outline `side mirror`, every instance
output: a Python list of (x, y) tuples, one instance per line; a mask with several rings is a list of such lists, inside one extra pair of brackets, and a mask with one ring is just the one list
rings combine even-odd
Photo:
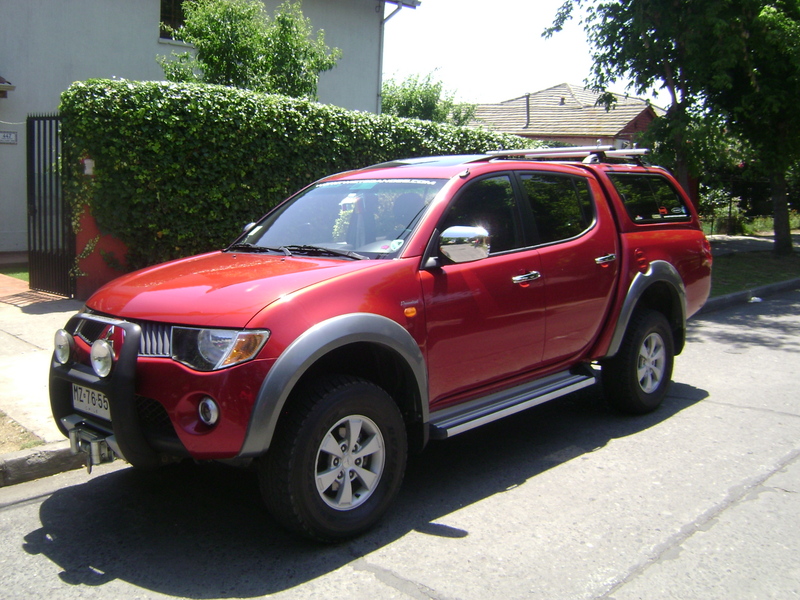
[(442, 254), (454, 263), (465, 263), (484, 259), (488, 257), (490, 250), (490, 237), (488, 232), (484, 227), (454, 226), (444, 230), (439, 239), (439, 249)]
[(242, 233), (246, 233), (252, 229), (255, 225), (257, 223), (253, 222), (250, 222), (243, 227), (242, 232)]

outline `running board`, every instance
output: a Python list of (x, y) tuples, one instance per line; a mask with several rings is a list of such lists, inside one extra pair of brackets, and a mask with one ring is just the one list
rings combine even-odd
[(596, 380), (595, 372), (588, 366), (580, 372), (565, 371), (537, 380), (533, 383), (505, 390), (464, 404), (451, 407), (432, 413), (430, 417), (430, 438), (435, 439), (445, 439), (543, 403), (593, 385)]

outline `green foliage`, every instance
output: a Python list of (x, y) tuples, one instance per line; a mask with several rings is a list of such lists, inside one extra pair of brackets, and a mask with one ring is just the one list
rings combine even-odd
[(184, 3), (185, 24), (178, 30), (162, 25), (176, 39), (192, 45), (196, 53), (173, 53), (173, 60), (162, 56), (158, 58), (168, 80), (175, 82), (200, 82), (238, 87), (268, 93), (277, 93), (297, 97), (316, 98), (319, 73), (332, 69), (341, 55), (338, 49), (329, 49), (324, 43), (324, 32), (320, 29), (315, 39), (310, 21), (304, 17), (299, 4), (288, 1), (278, 7), (272, 20), (263, 12), (263, 4), (257, 0), (197, 0)]
[(266, 56), (271, 57), (270, 84), (266, 91), (296, 97), (316, 98), (318, 77), (319, 73), (331, 70), (341, 56), (341, 51), (337, 49), (330, 50), (325, 44), (324, 31), (320, 30), (314, 40), (312, 36), (312, 27), (309, 19), (304, 18), (299, 4), (287, 1), (277, 8), (275, 15), (266, 32)]
[[(76, 215), (88, 204), (102, 233), (109, 233), (128, 244), (128, 264), (134, 268), (224, 247), (238, 235), (243, 225), (256, 219), (294, 191), (325, 175), (398, 158), (443, 154), (475, 153), (520, 146), (520, 138), (472, 129), (345, 110), (302, 100), (227, 87), (196, 84), (96, 80), (75, 83), (62, 95), (61, 106), (66, 195)], [(80, 160), (90, 157), (95, 161), (94, 177), (84, 175)]]
[(414, 118), (441, 123), (448, 123), (458, 126), (466, 126), (475, 114), (475, 105), (464, 103), (455, 103), (454, 94), (443, 91), (443, 82), (433, 80), (432, 73), (421, 79), (415, 75), (399, 83), (392, 80), (384, 82), (382, 89), (382, 100), (381, 109), (383, 113), (400, 117)]

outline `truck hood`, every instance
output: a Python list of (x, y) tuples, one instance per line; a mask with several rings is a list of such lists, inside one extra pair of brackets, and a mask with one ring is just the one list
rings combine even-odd
[(87, 305), (92, 310), (126, 319), (154, 321), (186, 325), (243, 328), (255, 314), (276, 300), (311, 285), (354, 271), (377, 265), (381, 261), (361, 260), (352, 261), (225, 252), (214, 252), (158, 265), (125, 275), (102, 287), (88, 300)]

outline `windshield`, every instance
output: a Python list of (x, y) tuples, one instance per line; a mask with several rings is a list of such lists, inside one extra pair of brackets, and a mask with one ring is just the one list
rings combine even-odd
[(433, 179), (385, 179), (379, 180), (338, 181), (317, 184), (284, 204), (261, 220), (231, 248), (257, 251), (270, 250), (287, 254), (312, 254), (318, 256), (361, 258), (391, 258), (399, 253), (426, 208), (447, 180)]

